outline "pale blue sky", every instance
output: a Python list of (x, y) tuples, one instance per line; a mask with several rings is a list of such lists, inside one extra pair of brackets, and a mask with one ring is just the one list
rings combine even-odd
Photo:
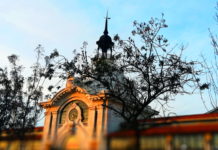
[[(215, 12), (216, 0), (129, 0), (0, 0), (0, 65), (7, 65), (5, 57), (13, 53), (20, 55), (21, 64), (28, 65), (32, 63), (34, 58), (34, 49), (38, 44), (42, 44), (47, 54), (56, 48), (62, 53), (70, 58), (73, 49), (79, 49), (84, 41), (88, 41), (88, 49), (91, 53), (97, 47), (95, 43), (103, 32), (104, 24), (104, 18), (107, 10), (109, 10), (109, 15), (111, 18), (109, 22), (109, 34), (112, 36), (118, 33), (124, 39), (130, 34), (132, 27), (132, 23), (135, 19), (140, 22), (145, 21), (152, 17), (160, 17), (162, 12), (165, 14), (165, 18), (169, 27), (163, 31), (164, 35), (169, 39), (172, 47), (177, 44), (183, 44), (187, 46), (185, 56), (189, 59), (199, 59), (200, 54), (207, 55), (211, 50), (208, 28), (211, 28), (212, 31), (217, 31), (217, 24), (214, 19)], [(206, 111), (197, 93), (192, 96), (179, 96), (176, 101), (171, 103), (171, 111), (175, 112), (178, 114), (202, 113)]]

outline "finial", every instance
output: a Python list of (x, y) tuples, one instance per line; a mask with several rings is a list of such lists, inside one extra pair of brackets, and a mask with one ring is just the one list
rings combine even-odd
[(74, 79), (68, 72), (68, 76), (66, 84), (66, 88), (73, 88), (74, 87), (73, 82)]

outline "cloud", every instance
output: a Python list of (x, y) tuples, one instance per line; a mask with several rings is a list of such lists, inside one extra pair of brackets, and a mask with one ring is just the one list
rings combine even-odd
[(83, 13), (77, 11), (77, 12), (69, 14), (60, 10), (53, 4), (47, 1), (37, 0), (39, 1), (32, 0), (34, 1), (27, 1), (22, 0), (18, 1), (13, 1), (5, 2), (0, 5), (0, 18), (21, 32), (22, 32), (33, 39), (38, 39), (46, 41), (50, 41), (54, 43), (56, 42), (63, 43), (63, 46), (67, 42), (71, 42), (75, 45), (81, 44), (80, 40), (84, 38), (84, 36), (90, 34), (92, 25), (90, 21), (88, 16)]

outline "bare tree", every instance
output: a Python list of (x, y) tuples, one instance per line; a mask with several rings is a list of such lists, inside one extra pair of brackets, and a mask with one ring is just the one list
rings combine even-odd
[[(198, 62), (192, 61), (187, 61), (182, 58), (183, 46), (179, 50), (179, 54), (174, 53), (173, 49), (169, 48), (169, 41), (159, 32), (163, 29), (168, 27), (163, 17), (161, 19), (153, 18), (146, 23), (142, 23), (134, 22), (134, 29), (132, 32), (132, 37), (130, 37), (126, 40), (122, 40), (117, 34), (114, 38), (116, 52), (108, 58), (104, 51), (102, 51), (102, 58), (98, 53), (93, 57), (88, 57), (86, 49), (87, 43), (84, 44), (80, 53), (76, 53), (72, 61), (62, 57), (54, 57), (59, 60), (58, 68), (62, 69), (75, 77), (75, 84), (79, 85), (87, 89), (88, 92), (93, 93), (103, 90), (107, 93), (107, 98), (115, 101), (121, 104), (119, 108), (109, 105), (105, 106), (114, 111), (119, 116), (123, 118), (130, 125), (137, 126), (137, 119), (142, 119), (149, 118), (156, 114), (156, 111), (150, 111), (148, 114), (149, 108), (151, 103), (157, 103), (164, 107), (171, 98), (172, 100), (176, 94), (191, 94), (200, 82), (198, 76), (201, 72), (200, 70), (196, 70)], [(104, 38), (108, 38), (106, 33)]]
[[(203, 60), (204, 67), (206, 71), (206, 79), (208, 83), (207, 87), (208, 91), (208, 95), (210, 100), (210, 104), (214, 110), (216, 110), (218, 106), (218, 42), (217, 44), (218, 40), (217, 34), (211, 31), (213, 30), (209, 29), (209, 33), (211, 41), (211, 45), (213, 49), (212, 58), (211, 56), (209, 60), (208, 61), (206, 57), (202, 56)], [(215, 20), (218, 24), (218, 13), (216, 13), (215, 16)], [(205, 105), (208, 111), (208, 106), (205, 102), (203, 97), (203, 101)], [(217, 2), (216, 9), (218, 12), (218, 4)]]

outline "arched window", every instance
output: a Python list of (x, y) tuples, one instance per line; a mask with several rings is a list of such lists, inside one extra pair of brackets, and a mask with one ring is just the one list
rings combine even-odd
[(75, 104), (78, 106), (81, 112), (81, 122), (84, 122), (82, 123), (87, 124), (88, 120), (88, 106), (83, 102), (79, 100), (74, 100), (76, 101), (73, 101), (68, 104), (61, 110), (59, 124), (61, 125), (65, 123), (66, 119), (69, 119), (67, 118), (68, 116), (70, 121), (71, 119), (71, 121), (77, 117), (78, 117), (78, 113), (75, 108), (72, 108), (72, 105)]

